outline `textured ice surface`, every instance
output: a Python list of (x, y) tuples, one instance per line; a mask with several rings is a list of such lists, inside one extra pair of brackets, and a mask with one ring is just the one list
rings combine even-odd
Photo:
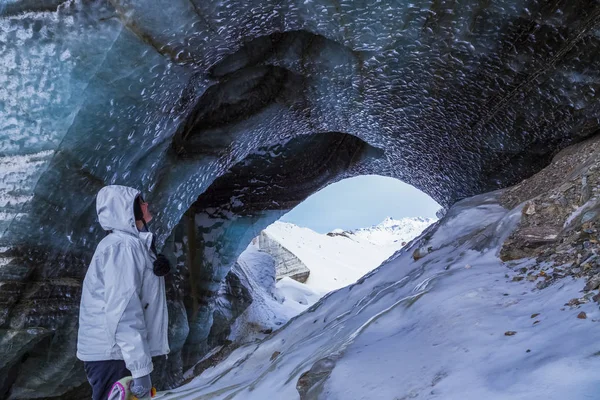
[[(450, 216), (388, 262), (354, 285), (332, 293), (261, 343), (244, 346), (187, 385), (160, 395), (159, 399), (263, 399), (273, 397), (288, 399), (308, 398), (329, 399), (463, 399), (467, 400), (544, 399), (584, 399), (596, 397), (600, 380), (595, 372), (600, 366), (597, 354), (600, 334), (594, 327), (600, 315), (596, 306), (588, 304), (578, 309), (565, 308), (564, 303), (578, 295), (582, 281), (566, 280), (538, 292), (532, 282), (513, 282), (505, 276), (509, 270), (496, 256), (499, 245), (519, 219), (520, 210), (488, 212), (497, 201), (493, 195), (476, 197), (460, 203), (449, 210)], [(436, 250), (415, 262), (411, 256), (413, 249), (429, 242), (437, 243)], [(456, 224), (470, 227), (453, 233), (445, 227)], [(577, 319), (577, 313), (587, 311), (588, 320)], [(504, 334), (509, 331), (517, 332), (512, 337)]]
[(21, 183), (15, 189), (1, 187), (2, 231), (8, 241), (30, 240), (39, 229), (42, 242), (85, 244), (93, 218), (93, 196), (101, 185), (116, 182), (141, 187), (157, 209), (156, 227), (163, 240), (194, 200), (218, 177), (253, 152), (304, 134), (335, 132), (354, 135), (383, 151), (383, 163), (362, 170), (397, 177), (419, 187), (446, 205), (457, 199), (512, 182), (542, 166), (555, 149), (597, 130), (598, 124), (598, 2), (581, 0), (549, 6), (542, 2), (506, 0), (487, 5), (472, 0), (458, 3), (420, 2), (345, 1), (339, 4), (325, 1), (296, 2), (186, 1), (14, 1), (5, 2), (0, 10), (0, 155), (35, 158), (21, 169)]
[[(97, 241), (104, 235), (96, 222), (93, 197), (104, 184), (117, 183), (139, 187), (156, 212), (152, 226), (162, 246), (193, 204), (197, 212), (217, 216), (196, 228), (219, 243), (197, 256), (204, 278), (195, 289), (208, 293), (207, 307), (191, 331), (193, 343), (205, 341), (215, 289), (252, 236), (315, 191), (336, 180), (365, 173), (397, 177), (425, 191), (445, 207), (462, 198), (514, 183), (545, 165), (557, 149), (598, 131), (600, 67), (599, 1), (593, 0), (553, 2), (509, 0), (444, 2), (436, 1), (310, 1), (90, 0), (11, 0), (0, 2), (0, 283), (0, 334), (7, 345), (0, 347), (0, 391), (11, 385), (23, 395), (60, 395), (85, 381), (81, 368), (73, 367), (74, 319), (77, 313), (78, 287)], [(35, 365), (35, 376), (27, 377), (17, 372)], [(21, 352), (7, 354), (11, 346), (23, 347)]]

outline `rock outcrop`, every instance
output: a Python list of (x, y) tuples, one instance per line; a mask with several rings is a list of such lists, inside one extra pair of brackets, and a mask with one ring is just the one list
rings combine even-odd
[[(512, 262), (519, 273), (514, 279), (525, 279), (536, 281), (539, 288), (544, 288), (556, 281), (566, 277), (585, 277), (589, 282), (583, 289), (587, 294), (575, 305), (590, 301), (597, 293), (589, 291), (597, 289), (600, 285), (600, 211), (600, 138), (597, 137), (571, 147), (559, 153), (548, 167), (505, 192), (502, 199), (508, 208), (522, 203), (522, 215), (520, 225), (504, 244), (501, 254), (503, 260)], [(520, 267), (519, 259), (535, 258), (537, 262), (534, 266)]]
[(310, 274), (310, 270), (300, 259), (287, 249), (280, 243), (263, 230), (258, 237), (258, 246), (260, 250), (271, 255), (275, 261), (276, 273), (276, 279), (278, 280), (284, 277), (289, 277), (299, 282), (304, 283), (308, 278)]

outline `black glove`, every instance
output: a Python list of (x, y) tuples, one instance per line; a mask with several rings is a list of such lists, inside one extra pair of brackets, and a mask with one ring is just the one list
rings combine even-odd
[(169, 274), (171, 268), (170, 263), (166, 256), (162, 254), (158, 254), (156, 259), (153, 264), (153, 271), (155, 275), (160, 277)]

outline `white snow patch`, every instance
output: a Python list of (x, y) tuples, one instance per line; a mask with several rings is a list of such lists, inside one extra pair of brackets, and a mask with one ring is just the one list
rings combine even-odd
[(315, 303), (321, 298), (322, 294), (314, 291), (301, 283), (285, 278), (275, 284), (275, 263), (271, 256), (259, 250), (251, 243), (238, 259), (238, 266), (244, 285), (249, 288), (252, 294), (253, 302), (233, 324), (229, 339), (235, 342), (248, 342), (258, 338), (263, 338), (268, 332), (277, 330), (292, 318), (302, 312)]

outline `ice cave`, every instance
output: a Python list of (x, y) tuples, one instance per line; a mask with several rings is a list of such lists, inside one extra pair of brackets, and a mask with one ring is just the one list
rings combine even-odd
[[(96, 221), (95, 195), (104, 185), (121, 184), (139, 188), (157, 211), (152, 225), (160, 248), (178, 269), (167, 281), (170, 356), (155, 360), (153, 378), (161, 399), (574, 399), (599, 398), (600, 331), (593, 326), (600, 318), (595, 290), (600, 286), (597, 220), (600, 228), (599, 172), (600, 86), (600, 3), (596, 0), (430, 0), (426, 1), (358, 0), (247, 1), (231, 0), (1, 0), (0, 13), (0, 399), (81, 399), (91, 392), (75, 349), (81, 284), (95, 246), (104, 233)], [(252, 302), (252, 294), (230, 271), (255, 235), (319, 189), (345, 178), (368, 174), (394, 177), (421, 189), (446, 209), (444, 217), (359, 282), (330, 294), (267, 337), (212, 358), (234, 317)], [(183, 372), (210, 359), (191, 381)], [(222, 293), (232, 300), (224, 306)]]

